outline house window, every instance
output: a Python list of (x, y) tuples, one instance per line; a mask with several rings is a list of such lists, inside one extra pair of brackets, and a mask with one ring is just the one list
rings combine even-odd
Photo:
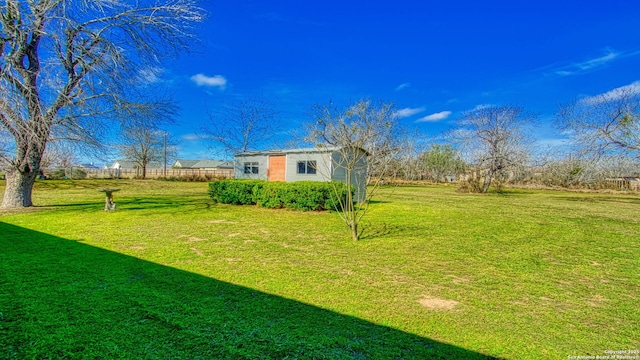
[(247, 174), (259, 174), (259, 163), (257, 162), (245, 162), (244, 165), (244, 173)]
[(299, 161), (297, 164), (297, 173), (300, 174), (316, 174), (316, 161)]

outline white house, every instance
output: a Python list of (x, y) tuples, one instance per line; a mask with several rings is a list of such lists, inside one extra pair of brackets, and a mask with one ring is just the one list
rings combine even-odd
[(367, 168), (367, 157), (369, 153), (360, 148), (328, 148), (313, 148), (282, 150), (248, 152), (236, 154), (234, 164), (235, 178), (242, 179), (258, 179), (272, 181), (284, 181), (288, 182), (301, 181), (338, 181), (345, 182), (350, 175), (350, 182), (356, 189), (356, 197), (357, 201), (363, 201), (366, 196)]

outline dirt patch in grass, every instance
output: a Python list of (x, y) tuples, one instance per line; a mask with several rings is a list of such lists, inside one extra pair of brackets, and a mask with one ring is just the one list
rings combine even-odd
[(589, 306), (594, 307), (599, 307), (605, 302), (609, 301), (609, 299), (604, 297), (600, 295), (595, 295), (589, 299), (586, 300), (586, 302)]
[(190, 248), (190, 250), (192, 250), (195, 254), (199, 256), (203, 256), (205, 254), (202, 251), (196, 248)]
[(231, 222), (223, 219), (218, 219), (214, 220), (210, 220), (206, 222), (209, 224), (220, 224), (224, 223), (235, 224), (235, 222)]
[(419, 301), (420, 304), (426, 308), (433, 310), (438, 310), (443, 311), (452, 310), (456, 308), (460, 303), (454, 300), (449, 300), (438, 298), (432, 297), (427, 295), (423, 295), (423, 296)]
[(178, 239), (181, 239), (186, 238), (186, 241), (189, 242), (196, 242), (205, 241), (206, 239), (193, 236), (183, 234), (183, 235), (178, 236)]
[(464, 277), (460, 277), (452, 275), (448, 275), (447, 277), (451, 278), (453, 283), (458, 285), (461, 284), (466, 284), (470, 282), (470, 279)]

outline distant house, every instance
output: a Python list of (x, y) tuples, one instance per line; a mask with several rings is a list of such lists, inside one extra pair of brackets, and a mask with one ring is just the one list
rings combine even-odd
[(210, 170), (214, 170), (233, 169), (233, 164), (231, 161), (213, 160), (193, 160), (177, 159), (172, 166), (172, 168), (179, 169), (189, 169)]
[[(137, 162), (128, 160), (116, 160), (109, 166), (107, 166), (108, 169), (131, 170), (139, 169), (141, 167), (140, 166)], [(157, 163), (150, 163), (145, 167), (148, 169), (159, 169), (163, 166)]]
[(136, 163), (132, 161), (124, 160), (116, 160), (110, 165), (106, 167), (109, 169), (135, 169), (139, 167), (140, 166)]
[(93, 163), (84, 163), (77, 166), (87, 169), (98, 169), (100, 168)]
[[(258, 179), (272, 181), (282, 181), (289, 182), (309, 180), (314, 181), (338, 181), (345, 182), (349, 168), (351, 171), (351, 183), (356, 189), (356, 197), (357, 201), (363, 201), (366, 196), (367, 168), (367, 160), (368, 152), (359, 148), (348, 149), (332, 148), (307, 148), (305, 149), (298, 149), (248, 152), (236, 154), (234, 164), (235, 177), (241, 179)], [(352, 162), (353, 166), (346, 166), (347, 162)]]

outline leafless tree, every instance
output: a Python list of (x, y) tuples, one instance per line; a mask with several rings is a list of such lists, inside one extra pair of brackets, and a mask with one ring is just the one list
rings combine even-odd
[(576, 145), (585, 152), (594, 155), (602, 155), (615, 153), (640, 159), (640, 83), (636, 83), (624, 86), (596, 96), (576, 100), (569, 104), (560, 107), (557, 118), (560, 129), (570, 135)]
[(2, 208), (31, 207), (33, 183), (40, 169), (42, 156), (49, 142), (55, 139), (78, 141), (97, 146), (104, 143), (104, 136), (120, 122), (144, 121), (151, 122), (167, 117), (173, 109), (165, 100), (140, 91), (141, 72), (159, 65), (160, 60), (167, 56), (176, 55), (192, 42), (191, 30), (195, 23), (203, 20), (204, 12), (191, 0), (140, 0), (131, 2), (118, 0), (50, 0), (28, 1), (6, 0), (0, 11), (0, 127), (10, 134), (12, 153), (3, 155), (8, 165), (6, 169), (7, 182)]
[(425, 151), (427, 144), (427, 140), (424, 135), (420, 133), (417, 129), (410, 129), (402, 128), (396, 136), (395, 141), (399, 145), (399, 151), (395, 156), (393, 160), (389, 163), (385, 172), (385, 182), (388, 176), (393, 179), (414, 180), (422, 179), (423, 168), (421, 165), (420, 154)]
[(222, 146), (224, 152), (229, 156), (237, 153), (246, 152), (250, 150), (265, 150), (260, 147), (269, 146), (279, 129), (279, 123), (275, 108), (268, 100), (253, 97), (225, 105), (219, 112), (210, 112), (208, 123), (201, 130), (202, 136), (212, 141), (215, 146)]
[(640, 164), (633, 159), (626, 156), (615, 155), (606, 155), (591, 156), (587, 153), (581, 152), (570, 153), (560, 157), (556, 155), (541, 159), (539, 161), (540, 180), (544, 185), (570, 188), (577, 187), (597, 187), (608, 181), (606, 180), (621, 178), (627, 176), (636, 176), (640, 174)]
[(65, 142), (49, 142), (41, 160), (41, 168), (55, 168), (67, 169), (77, 163), (77, 153), (73, 145)]
[[(400, 129), (392, 104), (367, 100), (360, 100), (345, 109), (338, 109), (331, 104), (327, 105), (316, 105), (312, 112), (312, 120), (307, 127), (306, 141), (312, 143), (319, 149), (334, 148), (339, 153), (337, 166), (331, 171), (343, 171), (345, 175), (342, 179), (348, 188), (356, 188), (355, 198), (349, 190), (346, 198), (340, 199), (338, 212), (341, 218), (350, 229), (353, 241), (359, 240), (363, 230), (360, 224), (368, 209), (369, 202), (376, 192), (388, 167), (400, 152), (401, 145), (398, 141)], [(334, 183), (334, 189), (338, 194), (340, 186)]]
[(145, 180), (147, 167), (151, 164), (162, 164), (165, 158), (174, 159), (176, 154), (175, 145), (175, 141), (165, 132), (152, 128), (140, 126), (124, 129), (121, 141), (118, 145), (120, 152), (125, 159), (136, 163), (142, 172), (141, 176)]
[(521, 107), (507, 105), (505, 106), (480, 106), (464, 114), (457, 122), (458, 128), (451, 133), (453, 141), (459, 145), (468, 162), (475, 166), (471, 181), (477, 181), (478, 185), (477, 190), (483, 193), (487, 192), (493, 180), (504, 181), (511, 172), (525, 166), (530, 154), (534, 141), (528, 134), (527, 130), (532, 126), (535, 120), (535, 116), (525, 113)]

